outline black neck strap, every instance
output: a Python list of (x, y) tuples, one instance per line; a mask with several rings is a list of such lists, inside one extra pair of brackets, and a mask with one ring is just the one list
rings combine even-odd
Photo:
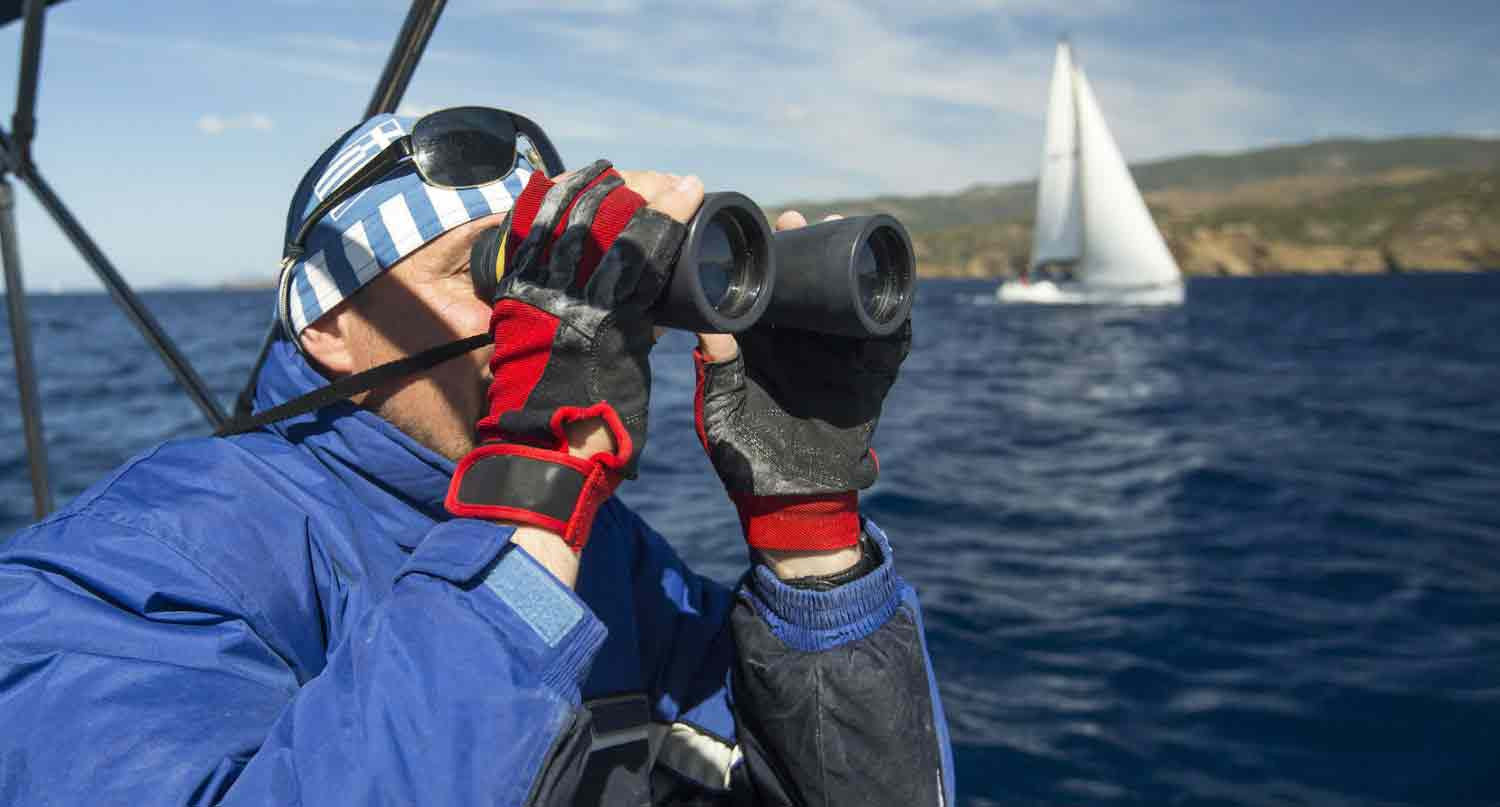
[(484, 333), (435, 347), (412, 356), (387, 363), (341, 379), (333, 383), (252, 416), (242, 415), (235, 418), (215, 432), (215, 436), (225, 437), (250, 431), (271, 423), (310, 412), (398, 379), (434, 367), (492, 342), (491, 333)]

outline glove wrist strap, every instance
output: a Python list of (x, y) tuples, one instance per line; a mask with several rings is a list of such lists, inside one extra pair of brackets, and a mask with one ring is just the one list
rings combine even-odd
[(564, 452), (546, 450), (519, 444), (482, 444), (463, 458), (454, 473), (445, 502), (446, 509), (455, 516), (507, 521), (535, 526), (559, 534), (572, 551), (579, 554), (588, 540), (594, 518), (599, 508), (610, 496), (621, 480), (620, 473), (597, 461), (581, 459)]
[(857, 545), (861, 529), (856, 491), (847, 491), (829, 494), (757, 496), (739, 493), (730, 494), (737, 508), (745, 537), (751, 547), (761, 550), (792, 551), (822, 551), (839, 549)]

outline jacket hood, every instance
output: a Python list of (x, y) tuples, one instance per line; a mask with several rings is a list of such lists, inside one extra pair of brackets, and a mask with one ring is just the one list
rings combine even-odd
[[(382, 494), (398, 496), (435, 519), (444, 520), (449, 517), (442, 505), (455, 463), (416, 441), (384, 419), (346, 400), (310, 412), (270, 424), (264, 428), (313, 453), (323, 463), (343, 476), (350, 473), (372, 483)], [(275, 340), (258, 377), (254, 408), (258, 413), (329, 384), (285, 338)]]

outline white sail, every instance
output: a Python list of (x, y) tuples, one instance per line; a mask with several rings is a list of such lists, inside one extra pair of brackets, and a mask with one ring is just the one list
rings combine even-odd
[(1038, 186), (1037, 205), (1031, 259), (1032, 269), (1046, 262), (1069, 262), (1079, 260), (1082, 251), (1077, 174), (1078, 152), (1076, 106), (1074, 96), (1072, 59), (1068, 42), (1058, 42), (1050, 89), (1041, 171)]
[(1077, 272), (1078, 280), (1090, 286), (1132, 287), (1180, 282), (1180, 272), (1151, 216), (1120, 152), (1108, 129), (1082, 69), (1074, 67), (1074, 86), (1078, 111), (1079, 173), (1084, 250)]

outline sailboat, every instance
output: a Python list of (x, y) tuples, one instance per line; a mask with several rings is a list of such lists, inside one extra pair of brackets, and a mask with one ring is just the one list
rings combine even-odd
[(1020, 278), (1003, 282), (996, 291), (998, 301), (1040, 303), (1180, 304), (1185, 299), (1181, 273), (1154, 222), (1104, 119), (1082, 68), (1075, 64), (1066, 38), (1058, 43), (1050, 91), (1032, 251), (1026, 272)]

